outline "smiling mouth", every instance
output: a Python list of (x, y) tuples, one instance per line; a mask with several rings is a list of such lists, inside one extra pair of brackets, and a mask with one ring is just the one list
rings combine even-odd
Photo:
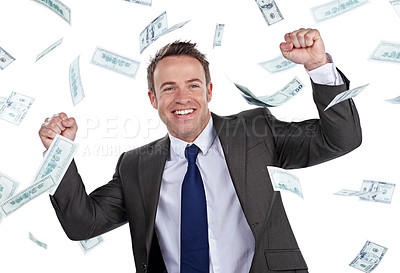
[(194, 109), (186, 109), (184, 110), (179, 110), (173, 111), (173, 114), (178, 115), (187, 115), (192, 113), (196, 110)]

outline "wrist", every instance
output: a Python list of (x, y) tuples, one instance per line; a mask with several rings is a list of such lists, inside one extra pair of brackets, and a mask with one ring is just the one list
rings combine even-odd
[(308, 64), (304, 64), (304, 67), (309, 71), (311, 71), (320, 67), (326, 64), (331, 62), (326, 54), (325, 57), (326, 55), (325, 59), (322, 60), (318, 62)]

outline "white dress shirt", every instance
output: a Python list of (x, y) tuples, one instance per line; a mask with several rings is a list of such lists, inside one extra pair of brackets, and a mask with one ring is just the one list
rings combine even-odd
[[(193, 143), (200, 148), (196, 163), (199, 169), (204, 184), (207, 206), (210, 263), (210, 273), (238, 273), (249, 272), (254, 254), (255, 241), (240, 204), (230, 176), (220, 141), (213, 126), (212, 118), (210, 118), (209, 123)], [(164, 262), (169, 273), (175, 273), (180, 272), (180, 240), (181, 206), (181, 187), (187, 168), (187, 160), (184, 152), (187, 145), (191, 144), (176, 138), (169, 134), (171, 145), (170, 152), (163, 173), (155, 224), (156, 232)], [(321, 84), (336, 85), (344, 83), (332, 62), (308, 72), (313, 82)]]

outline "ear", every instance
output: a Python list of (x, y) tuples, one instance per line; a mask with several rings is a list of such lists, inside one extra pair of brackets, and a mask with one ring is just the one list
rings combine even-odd
[(212, 92), (213, 86), (211, 82), (210, 82), (207, 87), (207, 101), (210, 102), (212, 97)]
[(150, 91), (148, 91), (148, 95), (151, 103), (153, 107), (153, 108), (158, 109), (157, 100), (155, 94), (154, 94)]

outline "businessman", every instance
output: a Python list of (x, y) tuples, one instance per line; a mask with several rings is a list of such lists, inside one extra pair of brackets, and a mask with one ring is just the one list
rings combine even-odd
[[(167, 45), (158, 51), (148, 67), (148, 95), (151, 103), (169, 130), (166, 136), (142, 147), (123, 153), (119, 158), (114, 175), (110, 181), (87, 195), (76, 165), (73, 161), (51, 199), (57, 215), (68, 237), (73, 240), (89, 239), (129, 222), (133, 252), (137, 272), (215, 272), (237, 273), (250, 272), (257, 273), (266, 272), (307, 273), (308, 269), (295, 238), (286, 215), (279, 192), (274, 192), (268, 173), (267, 166), (275, 166), (288, 169), (311, 166), (346, 154), (361, 144), (361, 130), (357, 111), (351, 99), (341, 102), (326, 111), (322, 111), (336, 95), (349, 89), (349, 82), (343, 74), (337, 70), (325, 50), (319, 30), (302, 28), (285, 35), (280, 47), (284, 57), (305, 67), (311, 78), (314, 99), (320, 118), (298, 122), (283, 122), (276, 119), (267, 108), (257, 108), (226, 117), (222, 117), (210, 112), (208, 107), (213, 91), (208, 63), (204, 55), (196, 49), (196, 44), (178, 41)], [(77, 122), (63, 112), (46, 119), (38, 132), (44, 145), (47, 149), (57, 133), (74, 141), (77, 130)]]

